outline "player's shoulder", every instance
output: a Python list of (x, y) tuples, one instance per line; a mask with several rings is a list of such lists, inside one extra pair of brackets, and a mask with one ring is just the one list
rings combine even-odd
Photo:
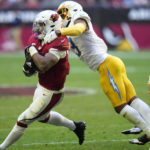
[(69, 50), (69, 42), (67, 37), (65, 36), (61, 36), (59, 37), (53, 41), (47, 46), (51, 46), (49, 47), (54, 48), (60, 51), (63, 50)]
[(38, 39), (36, 34), (33, 34), (29, 37), (28, 41), (28, 45), (36, 45), (39, 41), (39, 39)]
[(79, 11), (75, 13), (74, 14), (72, 17), (72, 21), (74, 21), (79, 18), (87, 19), (90, 20), (90, 18), (88, 14), (84, 11)]

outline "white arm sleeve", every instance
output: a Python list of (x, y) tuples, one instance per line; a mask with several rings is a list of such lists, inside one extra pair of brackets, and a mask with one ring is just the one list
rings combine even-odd
[(60, 51), (54, 48), (50, 48), (49, 51), (49, 53), (51, 53), (57, 57), (59, 59), (65, 58), (67, 53), (67, 51), (66, 50), (62, 51)]

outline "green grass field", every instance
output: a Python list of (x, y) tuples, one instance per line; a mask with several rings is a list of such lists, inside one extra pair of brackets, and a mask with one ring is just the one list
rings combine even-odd
[[(96, 91), (96, 93), (91, 95), (86, 94), (84, 95), (65, 95), (64, 99), (54, 110), (59, 112), (65, 116), (71, 119), (78, 121), (82, 120), (86, 121), (87, 125), (85, 143), (81, 146), (78, 145), (76, 137), (74, 133), (65, 128), (45, 124), (41, 124), (37, 122), (33, 123), (26, 131), (23, 137), (7, 150), (148, 150), (150, 146), (150, 143), (143, 146), (131, 145), (128, 141), (129, 139), (138, 137), (140, 135), (122, 135), (121, 132), (123, 130), (132, 127), (132, 124), (117, 114), (116, 114), (111, 105), (108, 99), (104, 94), (101, 89), (99, 85), (99, 74), (90, 70), (80, 61), (75, 57), (71, 57), (70, 62), (71, 70), (66, 82), (66, 87), (71, 88), (86, 88), (91, 89)], [(111, 52), (111, 54), (118, 56), (123, 60), (126, 66), (127, 71), (129, 79), (130, 79), (135, 87), (138, 96), (150, 105), (150, 95), (148, 95), (148, 89), (147, 84), (148, 78), (150, 74), (150, 52), (138, 52), (134, 53), (130, 52)], [(5, 85), (36, 85), (37, 81), (37, 76), (29, 78), (25, 77), (22, 72), (22, 65), (24, 61), (23, 54), (19, 53), (13, 54), (0, 54), (0, 86)], [(25, 110), (32, 101), (32, 97), (28, 96), (19, 97), (15, 96), (7, 97), (0, 97), (0, 144), (8, 134), (14, 125), (19, 114)]]

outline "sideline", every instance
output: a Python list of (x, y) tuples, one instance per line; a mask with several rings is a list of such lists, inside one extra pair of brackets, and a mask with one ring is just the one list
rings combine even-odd
[[(9, 96), (32, 96), (34, 93), (36, 86), (30, 85), (17, 85), (13, 86), (9, 85), (1, 85), (0, 88), (0, 96), (6, 96), (4, 97)], [(77, 88), (69, 87), (65, 87), (64, 89), (65, 95), (69, 96), (70, 95), (75, 95), (73, 96), (82, 95), (92, 95), (96, 93), (97, 93), (97, 91), (93, 89), (89, 88)]]

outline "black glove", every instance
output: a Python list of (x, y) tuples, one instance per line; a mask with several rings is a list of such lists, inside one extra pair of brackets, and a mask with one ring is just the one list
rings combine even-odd
[(24, 51), (26, 60), (25, 61), (24, 65), (23, 66), (23, 71), (25, 75), (25, 76), (29, 77), (37, 73), (39, 70), (35, 64), (34, 63), (30, 54), (29, 49), (32, 45), (28, 46), (27, 46)]
[(32, 59), (28, 60), (26, 60), (23, 66), (23, 71), (25, 75), (25, 76), (29, 77), (35, 74), (39, 71), (35, 64), (34, 63)]
[(24, 51), (26, 60), (30, 60), (31, 58), (30, 54), (29, 49), (32, 45), (25, 47), (25, 50)]

